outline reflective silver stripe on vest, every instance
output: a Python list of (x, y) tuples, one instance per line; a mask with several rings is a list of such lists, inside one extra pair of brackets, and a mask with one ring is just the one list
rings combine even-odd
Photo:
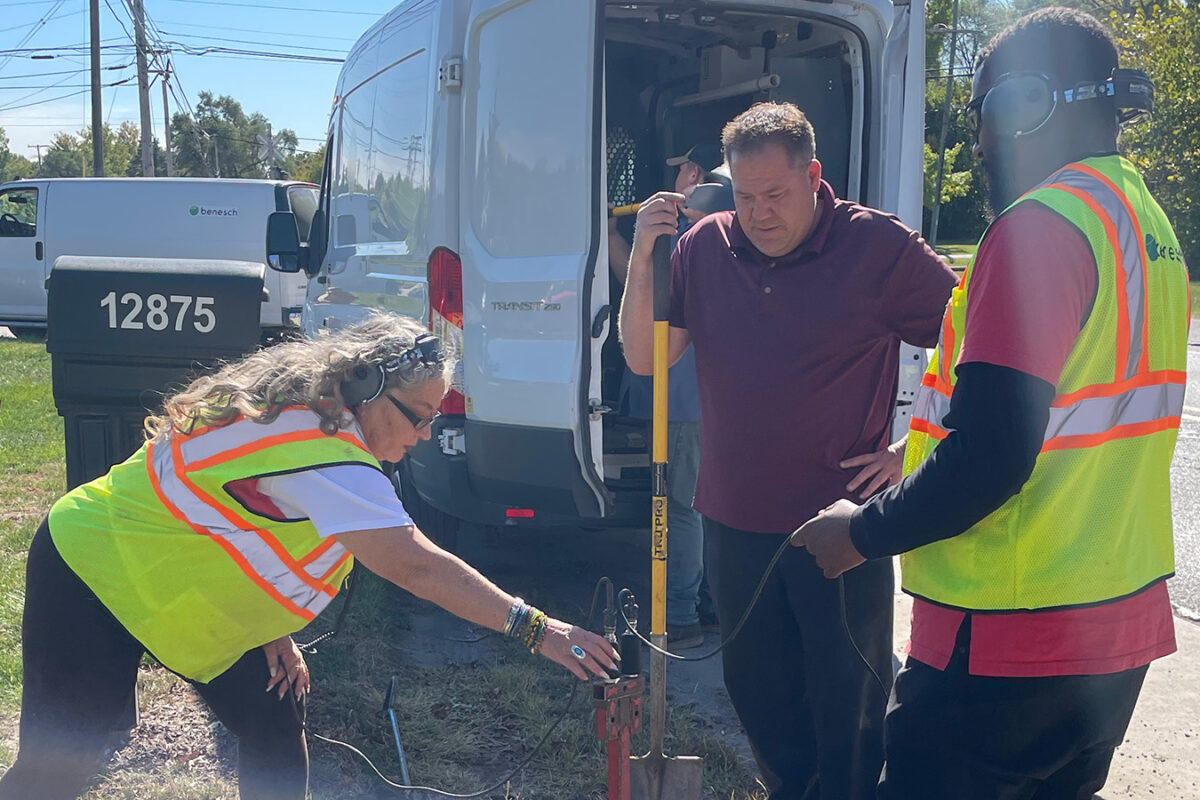
[(1129, 352), (1124, 375), (1116, 378), (1130, 379), (1136, 374), (1144, 344), (1142, 336), (1145, 313), (1145, 291), (1144, 266), (1141, 255), (1141, 239), (1138, 233), (1138, 228), (1121, 197), (1106, 184), (1089, 174), (1068, 168), (1054, 175), (1047, 184), (1059, 183), (1087, 193), (1104, 211), (1115, 227), (1121, 253), (1130, 330)]
[(320, 580), (337, 565), (347, 552), (346, 548), (336, 541), (323, 554), (305, 566), (305, 570), (312, 578)]
[(268, 544), (256, 532), (238, 529), (215, 508), (197, 497), (181, 479), (175, 470), (170, 443), (166, 443), (153, 447), (151, 468), (155, 471), (163, 496), (193, 525), (202, 528), (211, 536), (224, 542), (245, 560), (237, 566), (252, 571), (293, 605), (317, 615), (332, 600), (331, 596), (312, 587), (292, 571)]
[(919, 389), (912, 416), (942, 428), (946, 427), (941, 423), (950, 408), (950, 399), (930, 386), (922, 385)]
[[(319, 429), (320, 417), (308, 408), (292, 408), (281, 412), (276, 420), (265, 425), (247, 419), (243, 419), (224, 427), (209, 429), (202, 434), (189, 437), (183, 440), (181, 448), (185, 464), (190, 465), (268, 436), (276, 436)], [(361, 438), (356, 426), (352, 425), (348, 430)]]
[(1164, 383), (1136, 388), (1117, 395), (1082, 399), (1068, 406), (1051, 408), (1044, 441), (1065, 437), (1101, 434), (1120, 426), (1181, 416), (1186, 386), (1176, 383)]

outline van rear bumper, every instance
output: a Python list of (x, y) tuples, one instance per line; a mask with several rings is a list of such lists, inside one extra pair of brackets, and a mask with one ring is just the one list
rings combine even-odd
[[(441, 417), (435, 422), (431, 441), (422, 441), (407, 454), (405, 461), (413, 486), (424, 500), (436, 509), (473, 524), (539, 527), (578, 525), (604, 527), (644, 526), (649, 518), (649, 492), (609, 491), (603, 507), (583, 480), (570, 431), (496, 424), (456, 417)], [(445, 454), (438, 439), (446, 429), (462, 429), (466, 447), (466, 453)], [(532, 509), (533, 517), (510, 517), (511, 509)]]

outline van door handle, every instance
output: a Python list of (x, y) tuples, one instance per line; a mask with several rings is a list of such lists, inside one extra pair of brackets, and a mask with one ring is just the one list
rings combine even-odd
[(42, 241), (36, 241), (35, 244), (35, 256), (36, 260), (43, 260), (44, 256), (44, 247)]
[(606, 304), (597, 313), (592, 323), (591, 330), (591, 335), (593, 339), (598, 338), (603, 333), (604, 327), (611, 313), (611, 304)]

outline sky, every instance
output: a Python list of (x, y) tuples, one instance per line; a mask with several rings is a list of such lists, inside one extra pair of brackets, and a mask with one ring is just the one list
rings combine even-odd
[[(226, 53), (188, 54), (211, 47), (342, 60), (357, 38), (401, 0), (143, 0), (149, 25), (170, 50), (172, 114), (185, 104), (195, 105), (201, 90), (233, 96), (247, 113), (262, 112), (277, 131), (288, 127), (298, 135), (300, 150), (316, 150), (323, 141), (340, 64)], [(57, 131), (76, 132), (90, 124), (88, 0), (0, 0), (0, 127), (8, 134), (10, 151), (36, 161), (38, 144), (47, 146)], [(100, 0), (103, 78), (102, 110), (105, 121), (116, 129), (122, 121), (139, 121), (130, 0)], [(152, 127), (161, 142), (163, 119), (161, 87), (156, 81), (150, 90)]]

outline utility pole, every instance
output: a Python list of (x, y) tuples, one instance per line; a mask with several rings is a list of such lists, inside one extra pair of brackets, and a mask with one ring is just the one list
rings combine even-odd
[(137, 72), (139, 95), (140, 119), (140, 143), (142, 174), (146, 177), (154, 177), (155, 173), (154, 167), (147, 59), (147, 48), (145, 32), (143, 0), (131, 0), (134, 14)]
[(32, 144), (27, 146), (36, 149), (37, 155), (37, 168), (40, 175), (41, 163), (41, 148), (44, 146), (48, 147), (48, 145), (38, 144)]
[(161, 73), (164, 120), (164, 147), (166, 163), (166, 177), (174, 177), (173, 158), (171, 147), (171, 124), (168, 100), (168, 83), (170, 72), (170, 64), (166, 57), (166, 51), (159, 54), (162, 59), (162, 69)]
[[(99, 0), (89, 0), (90, 24), (90, 67), (91, 117), (93, 164), (94, 176), (104, 177), (101, 89), (100, 30), (100, 21)], [(40, 168), (40, 145), (39, 147), (39, 170)]]
[(937, 245), (938, 231), (945, 165), (945, 154), (950, 118), (950, 113), (953, 84), (954, 65), (956, 52), (959, 16), (959, 0), (954, 0), (950, 33), (948, 61), (945, 95), (942, 112), (943, 115), (938, 156), (934, 198), (931, 213), (929, 243), (932, 248)]

